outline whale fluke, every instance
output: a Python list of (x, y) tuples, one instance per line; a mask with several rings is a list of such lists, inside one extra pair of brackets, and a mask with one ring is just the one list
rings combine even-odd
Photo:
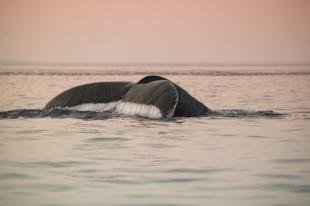
[[(178, 94), (176, 89), (174, 85), (170, 81), (164, 80), (158, 80), (160, 81), (155, 81), (144, 84), (137, 84), (132, 87), (125, 95), (122, 100), (123, 104), (126, 104), (127, 102), (137, 104), (136, 106), (132, 105), (132, 107), (138, 107), (138, 105), (148, 105), (149, 109), (155, 111), (156, 109), (160, 112), (160, 116), (164, 118), (173, 118), (175, 109), (178, 102)], [(152, 107), (156, 107), (153, 110)]]
[(202, 116), (206, 115), (212, 111), (207, 107), (195, 98), (190, 95), (189, 93), (179, 86), (175, 84), (174, 84), (177, 90), (178, 96), (178, 102), (177, 107), (176, 107), (174, 116), (187, 117), (191, 117)]
[(67, 90), (61, 93), (49, 101), (43, 109), (48, 109), (54, 107), (59, 107), (61, 108), (66, 107), (70, 107), (87, 103), (106, 103), (118, 101), (124, 96), (133, 84), (129, 82), (96, 82), (98, 83), (93, 83), (77, 86)]
[(85, 111), (93, 110), (102, 111), (111, 110), (121, 114), (133, 115), (157, 119), (158, 118), (164, 118), (169, 119), (173, 117), (189, 117), (204, 116), (211, 112), (211, 110), (192, 96), (181, 87), (167, 79), (160, 76), (151, 75), (153, 76), (146, 76), (136, 83), (124, 82), (101, 82), (82, 85), (69, 89), (61, 93), (48, 102), (44, 108), (47, 109), (55, 107), (64, 108), (70, 108)]
[(168, 80), (165, 78), (160, 76), (152, 75), (148, 75), (150, 76), (146, 76), (137, 82), (137, 84), (144, 84), (155, 81), (162, 80)]
[[(177, 90), (178, 98), (178, 103), (176, 109), (175, 107), (175, 112), (174, 116), (192, 117), (197, 116), (202, 116), (211, 111), (210, 109), (193, 97), (187, 92), (182, 88), (176, 84), (171, 82), (174, 86), (174, 91), (175, 89)], [(168, 80), (167, 79), (160, 76), (152, 75), (142, 78), (139, 82), (138, 80), (137, 84), (144, 84), (156, 81)]]

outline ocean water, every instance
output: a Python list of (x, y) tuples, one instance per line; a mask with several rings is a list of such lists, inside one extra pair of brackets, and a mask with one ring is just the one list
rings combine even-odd
[[(58, 70), (54, 68), (42, 69), (35, 68), (19, 69), (0, 69), (0, 205), (7, 206), (23, 205), (40, 206), (98, 205), (133, 206), (183, 206), (214, 205), (263, 206), (310, 205), (310, 78), (309, 67), (304, 71), (297, 68), (215, 68), (190, 68), (172, 69), (168, 67), (156, 69), (149, 67), (140, 69), (123, 67), (111, 68), (103, 67), (85, 70), (74, 68)], [(43, 114), (41, 110), (47, 101), (63, 90), (81, 84), (100, 81), (137, 81), (145, 75), (151, 73), (159, 74), (177, 83), (210, 108), (219, 111), (222, 115), (196, 118), (177, 118), (167, 121), (107, 114), (87, 113), (68, 113), (64, 111), (55, 111)], [(4, 113), (10, 109), (15, 112)]]

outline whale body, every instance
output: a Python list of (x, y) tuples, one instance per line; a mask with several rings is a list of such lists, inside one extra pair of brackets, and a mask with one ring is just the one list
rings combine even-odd
[(192, 117), (205, 116), (212, 111), (199, 101), (193, 97), (186, 91), (178, 85), (171, 81), (160, 76), (146, 76), (136, 83), (128, 82), (99, 82), (81, 85), (69, 89), (59, 94), (48, 102), (44, 108), (44, 109), (57, 108), (65, 108), (83, 111), (114, 111), (120, 114), (139, 116), (148, 118), (157, 119), (163, 118), (166, 119), (170, 119), (174, 117)]

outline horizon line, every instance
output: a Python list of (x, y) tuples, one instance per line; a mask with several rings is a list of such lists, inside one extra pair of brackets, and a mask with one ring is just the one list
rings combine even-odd
[(84, 62), (84, 63), (62, 62), (5, 62), (1, 63), (0, 61), (0, 66), (215, 66), (213, 67), (222, 66), (310, 66), (310, 62), (301, 62), (297, 63), (291, 62), (292, 63), (276, 62), (272, 62), (260, 63), (256, 62), (250, 63), (241, 63), (236, 62), (226, 63), (214, 62), (210, 63), (200, 62), (195, 63), (183, 62), (170, 62), (164, 63), (148, 62), (126, 63), (118, 63), (112, 62), (102, 63), (96, 62), (90, 63)]

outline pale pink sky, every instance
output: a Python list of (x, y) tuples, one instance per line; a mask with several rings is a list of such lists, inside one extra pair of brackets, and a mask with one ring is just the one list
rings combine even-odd
[(0, 0), (0, 64), (13, 63), (106, 63), (235, 63), (256, 64), (273, 63), (310, 64), (310, 0), (100, 0)]

